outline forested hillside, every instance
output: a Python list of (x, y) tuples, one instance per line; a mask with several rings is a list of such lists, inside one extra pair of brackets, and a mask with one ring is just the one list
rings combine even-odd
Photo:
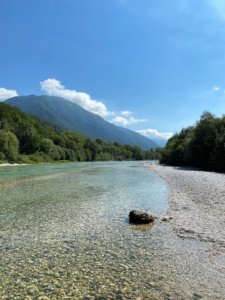
[(167, 144), (162, 153), (161, 163), (178, 166), (191, 166), (196, 167), (207, 170), (212, 170), (216, 171), (225, 172), (225, 115), (221, 118), (216, 117), (208, 112), (204, 112), (200, 119), (195, 126), (190, 127), (183, 129), (180, 133), (176, 134), (170, 139), (168, 140)]
[(138, 146), (123, 145), (116, 143), (105, 142), (105, 141), (99, 139), (91, 140), (73, 132), (65, 131), (56, 128), (48, 123), (39, 121), (38, 119), (20, 111), (21, 110), (4, 103), (0, 103), (0, 161), (19, 162), (29, 163), (34, 162), (50, 162), (63, 160), (74, 161), (87, 161), (110, 160), (133, 160), (154, 159), (159, 157), (159, 153), (156, 151), (142, 151)]
[(93, 140), (98, 139), (102, 139), (109, 142), (116, 142), (122, 144), (136, 145), (145, 150), (156, 148), (158, 145), (148, 138), (134, 131), (117, 126), (107, 121), (98, 115), (92, 113), (84, 109), (78, 105), (60, 97), (48, 96), (45, 95), (41, 96), (29, 95), (31, 96), (19, 96), (6, 100), (6, 103), (15, 106), (24, 112), (39, 118), (40, 120), (49, 122), (64, 129), (78, 133)]

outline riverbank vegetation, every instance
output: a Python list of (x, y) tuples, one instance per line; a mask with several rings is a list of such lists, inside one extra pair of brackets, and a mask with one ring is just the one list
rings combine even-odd
[(65, 131), (48, 123), (40, 121), (36, 118), (20, 111), (20, 110), (4, 103), (0, 103), (0, 162), (10, 162), (33, 163), (43, 162), (66, 161), (95, 161), (118, 160), (143, 160), (160, 159), (160, 149), (145, 151), (136, 146), (124, 145), (117, 143), (106, 142), (100, 139), (92, 140), (73, 132)]
[(162, 156), (160, 160), (160, 163), (177, 166), (190, 166), (200, 168), (206, 170), (225, 172), (225, 116), (218, 118), (208, 112), (204, 112), (198, 122), (193, 126), (182, 129), (181, 132), (176, 134), (168, 140), (166, 147), (162, 150)]

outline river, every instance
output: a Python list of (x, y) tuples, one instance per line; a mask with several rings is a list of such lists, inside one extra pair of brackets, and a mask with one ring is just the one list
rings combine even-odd
[[(163, 180), (147, 168), (146, 162), (97, 162), (95, 163), (80, 163), (50, 164), (8, 167), (0, 167), (0, 247), (2, 258), (0, 264), (0, 299), (36, 299), (40, 300), (55, 299), (174, 299), (195, 299), (195, 291), (191, 281), (186, 283), (185, 264), (177, 264), (179, 250), (183, 261), (184, 255), (182, 251), (184, 244), (180, 245), (170, 227), (158, 221), (153, 227), (148, 225), (140, 226), (130, 225), (128, 221), (128, 212), (134, 208), (148, 210), (162, 217), (165, 213), (168, 205), (167, 200), (168, 188)], [(190, 240), (186, 245), (190, 249), (197, 246)], [(176, 244), (176, 254), (172, 251)]]

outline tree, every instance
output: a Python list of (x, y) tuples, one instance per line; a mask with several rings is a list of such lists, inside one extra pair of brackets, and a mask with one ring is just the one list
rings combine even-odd
[(194, 127), (189, 127), (184, 129), (179, 133), (174, 135), (172, 138), (168, 140), (166, 147), (162, 150), (162, 157), (160, 161), (161, 163), (165, 163), (171, 165), (181, 165), (198, 167), (202, 169), (208, 170), (221, 171), (225, 171), (225, 117), (218, 118), (208, 112), (204, 112)]
[(12, 132), (4, 130), (0, 130), (0, 148), (1, 156), (4, 157), (4, 155), (6, 159), (10, 161), (14, 161), (17, 159), (19, 151), (19, 142), (16, 136)]

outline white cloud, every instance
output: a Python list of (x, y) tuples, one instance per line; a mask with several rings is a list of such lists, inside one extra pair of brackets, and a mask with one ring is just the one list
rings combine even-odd
[(217, 92), (218, 91), (220, 91), (220, 87), (219, 86), (215, 86), (214, 85), (213, 90)]
[(142, 130), (138, 130), (137, 132), (147, 137), (153, 137), (165, 139), (168, 139), (172, 137), (174, 133), (172, 132), (160, 132), (156, 129), (146, 129)]
[(56, 96), (61, 97), (77, 104), (89, 111), (99, 115), (103, 117), (111, 115), (111, 112), (107, 109), (106, 105), (102, 102), (91, 98), (89, 94), (82, 92), (78, 92), (75, 90), (67, 89), (62, 85), (60, 81), (53, 78), (52, 79), (48, 79), (41, 82), (40, 83), (42, 91), (46, 93), (51, 96)]
[(122, 111), (120, 112), (121, 116), (128, 117), (132, 115), (133, 113), (130, 111)]
[(18, 93), (14, 90), (9, 90), (4, 88), (0, 88), (0, 101), (3, 101), (12, 97), (18, 96)]
[(127, 126), (127, 125), (136, 124), (141, 122), (145, 122), (147, 120), (145, 119), (137, 119), (132, 116), (134, 114), (130, 111), (122, 111), (118, 114), (120, 115), (115, 116), (112, 120), (112, 122), (118, 125)]

